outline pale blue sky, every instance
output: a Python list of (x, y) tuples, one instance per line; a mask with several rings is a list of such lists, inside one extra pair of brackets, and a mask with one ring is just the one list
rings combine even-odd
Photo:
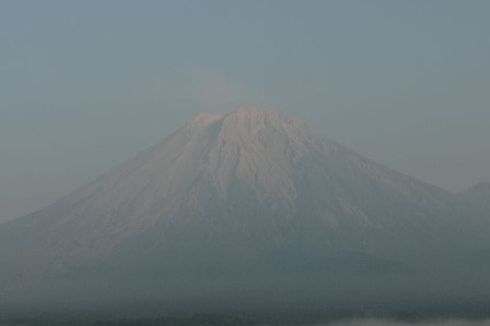
[(459, 190), (477, 182), (490, 180), (490, 0), (326, 1), (257, 1), (48, 1), (5, 0), (0, 2), (0, 220), (21, 216), (51, 202), (167, 135), (195, 113), (206, 111), (227, 112), (241, 105), (254, 104), (303, 118), (332, 138), (366, 155), (401, 171), (453, 191)]

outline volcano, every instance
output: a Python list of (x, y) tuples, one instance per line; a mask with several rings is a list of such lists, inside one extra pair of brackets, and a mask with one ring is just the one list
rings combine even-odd
[(339, 279), (330, 275), (351, 275), (348, 282), (367, 275), (406, 275), (416, 273), (413, 266), (423, 266), (435, 258), (487, 247), (488, 223), (457, 196), (435, 186), (419, 181), (366, 158), (312, 130), (303, 122), (275, 112), (246, 107), (225, 115), (200, 114), (159, 143), (46, 208), (0, 226), (0, 286), (17, 298), (33, 293), (42, 298), (59, 290), (72, 299), (104, 292), (110, 300), (112, 293), (157, 297), (161, 294), (173, 298), (178, 293), (181, 297), (218, 289), (218, 282), (230, 282), (225, 288), (228, 295), (266, 288), (265, 283), (272, 284), (271, 289), (283, 288), (272, 281), (300, 283), (308, 278), (309, 289), (315, 293), (333, 293), (326, 280)]

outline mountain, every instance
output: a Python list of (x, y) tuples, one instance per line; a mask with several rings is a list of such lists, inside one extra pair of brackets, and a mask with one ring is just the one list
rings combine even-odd
[(490, 216), (490, 182), (482, 182), (458, 194), (462, 199), (480, 211), (485, 212), (487, 216)]
[[(295, 275), (311, 279), (311, 290), (318, 291), (317, 287), (329, 272), (388, 275), (409, 273), (416, 262), (425, 262), (452, 253), (484, 247), (488, 228), (479, 215), (469, 214), (468, 204), (457, 196), (381, 165), (313, 131), (303, 122), (275, 112), (247, 107), (225, 115), (201, 114), (153, 147), (44, 209), (0, 226), (0, 277), (9, 289), (27, 288), (31, 294), (37, 284), (75, 278), (83, 285), (65, 292), (74, 295), (109, 283), (116, 288), (126, 287), (130, 297), (133, 288), (148, 293), (157, 284), (173, 284), (169, 293), (191, 293), (207, 287), (190, 286), (188, 279), (203, 279), (207, 282), (241, 279), (241, 293), (250, 279), (255, 281), (265, 275), (275, 281)], [(97, 283), (90, 280), (106, 279)]]

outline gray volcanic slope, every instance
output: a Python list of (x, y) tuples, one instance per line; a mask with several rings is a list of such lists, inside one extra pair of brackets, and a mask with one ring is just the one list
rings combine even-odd
[(478, 248), (485, 237), (480, 218), (473, 218), (458, 197), (438, 188), (394, 171), (313, 132), (302, 122), (276, 113), (253, 108), (243, 108), (226, 115), (203, 114), (198, 116), (158, 144), (43, 210), (0, 226), (0, 261), (2, 277), (10, 283), (24, 284), (26, 279), (51, 275), (64, 274), (104, 266), (111, 271), (155, 269), (163, 273), (179, 266), (205, 266), (219, 270), (221, 261), (229, 268), (236, 266), (295, 264), (295, 257), (325, 262), (325, 257), (355, 257), (353, 253), (389, 264), (394, 260), (408, 261), (457, 250)]
[(460, 193), (459, 194), (460, 198), (464, 200), (475, 208), (481, 210), (490, 220), (490, 183), (486, 182), (480, 183)]

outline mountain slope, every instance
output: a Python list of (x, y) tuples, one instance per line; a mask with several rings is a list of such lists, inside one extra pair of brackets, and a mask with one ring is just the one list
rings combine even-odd
[(458, 194), (462, 199), (477, 209), (485, 213), (490, 218), (490, 183), (480, 183)]
[(198, 116), (158, 144), (45, 209), (0, 226), (0, 264), (7, 267), (3, 269), (4, 278), (22, 284), (25, 279), (105, 268), (113, 273), (124, 270), (151, 271), (156, 275), (172, 271), (179, 274), (182, 269), (215, 270), (265, 266), (286, 257), (286, 266), (278, 269), (287, 270), (298, 263), (293, 257), (308, 257), (320, 269), (331, 263), (341, 253), (361, 262), (370, 257), (384, 266), (400, 266), (398, 260), (428, 259), (441, 253), (478, 248), (485, 235), (478, 219), (468, 216), (466, 206), (452, 194), (399, 173), (362, 156), (310, 130), (303, 122), (288, 118), (278, 113), (252, 108), (244, 108), (226, 115), (203, 114)]

